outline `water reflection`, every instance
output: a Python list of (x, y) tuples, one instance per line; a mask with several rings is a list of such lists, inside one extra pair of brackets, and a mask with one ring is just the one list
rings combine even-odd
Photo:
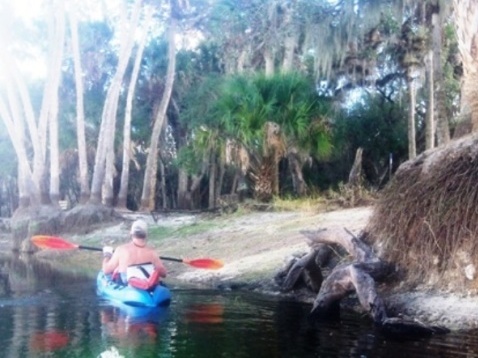
[(58, 284), (68, 283), (89, 280), (85, 275), (77, 272), (72, 269), (69, 270), (64, 267), (60, 267), (47, 261), (43, 261), (37, 260), (34, 256), (25, 254), (12, 253), (9, 255), (0, 256), (0, 298), (18, 296), (30, 294), (42, 289), (51, 288)]
[(55, 351), (59, 349), (63, 348), (67, 345), (69, 341), (69, 337), (67, 333), (62, 331), (53, 330), (44, 331), (36, 332), (30, 337), (29, 343), (29, 347), (32, 352), (37, 353), (41, 353)]
[(214, 302), (212, 303), (202, 303), (192, 304), (188, 307), (186, 307), (184, 315), (185, 317), (185, 321), (189, 323), (208, 324), (218, 324), (223, 322), (224, 318), (224, 304), (221, 302)]
[(85, 282), (90, 279), (71, 270), (58, 268), (46, 261), (39, 261), (28, 255), (13, 254), (0, 256), (0, 333), (2, 350), (0, 356), (5, 357), (32, 357), (55, 354), (62, 356), (69, 346), (78, 342), (79, 333), (83, 329), (87, 312), (87, 307), (75, 307), (75, 305), (67, 304), (68, 295), (54, 290), (59, 287), (72, 287), (71, 295), (79, 294), (75, 288), (78, 283)]
[(166, 320), (169, 311), (169, 307), (158, 307), (154, 308), (142, 307), (135, 307), (119, 304), (104, 303), (100, 307), (99, 313), (102, 330), (102, 334), (117, 341), (121, 345), (136, 345), (143, 344), (147, 342), (154, 342), (158, 336), (160, 324)]
[(0, 357), (68, 357), (95, 358), (106, 352), (116, 352), (117, 356), (130, 357), (212, 358), (217, 357), (360, 357), (461, 357), (478, 356), (478, 335), (474, 332), (458, 332), (416, 341), (396, 341), (380, 335), (368, 318), (345, 312), (339, 322), (311, 321), (309, 317), (310, 305), (273, 299), (269, 297), (241, 292), (223, 292), (172, 288), (173, 298), (169, 309), (143, 309), (105, 302), (96, 296), (94, 273), (89, 277), (76, 273), (70, 268), (56, 267), (48, 263), (14, 256), (0, 258)]

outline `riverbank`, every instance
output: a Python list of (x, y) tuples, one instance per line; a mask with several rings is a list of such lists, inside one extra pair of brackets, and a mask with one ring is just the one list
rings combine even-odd
[[(191, 285), (228, 290), (237, 289), (252, 290), (273, 295), (281, 295), (273, 277), (292, 256), (308, 252), (308, 248), (300, 230), (333, 227), (343, 227), (357, 234), (365, 227), (372, 211), (371, 206), (325, 212), (307, 211), (261, 212), (239, 212), (227, 215), (215, 215), (211, 214), (191, 215), (175, 214), (155, 216), (126, 212), (120, 213), (121, 219), (118, 223), (86, 235), (68, 237), (73, 241), (92, 246), (112, 245), (116, 246), (128, 239), (128, 232), (131, 222), (138, 218), (144, 218), (150, 225), (150, 242), (157, 248), (160, 255), (173, 257), (190, 258), (209, 257), (224, 260), (224, 267), (218, 271), (196, 269), (184, 264), (165, 262), (169, 272), (168, 283), (174, 287)], [(425, 286), (421, 291), (409, 292), (391, 291), (385, 288), (379, 287), (390, 315), (394, 316), (401, 314), (417, 319), (429, 325), (441, 325), (453, 330), (466, 329), (478, 329), (478, 298), (471, 296), (431, 292)], [(69, 258), (91, 268), (99, 265), (99, 257), (90, 253), (76, 251), (69, 254)], [(312, 302), (315, 296), (301, 294), (300, 299), (306, 302)], [(38, 253), (40, 257), (49, 253)], [(356, 301), (352, 295), (350, 302)]]

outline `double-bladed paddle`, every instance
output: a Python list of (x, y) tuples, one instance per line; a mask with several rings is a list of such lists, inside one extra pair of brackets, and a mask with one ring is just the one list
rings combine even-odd
[[(44, 249), (51, 249), (66, 250), (79, 249), (95, 251), (102, 251), (102, 248), (81, 245), (70, 242), (60, 237), (55, 236), (41, 235), (36, 235), (31, 238), (31, 241), (38, 247)], [(161, 256), (160, 255), (160, 259), (170, 261), (178, 262), (186, 264), (197, 268), (210, 269), (219, 269), (223, 267), (224, 263), (220, 260), (208, 258), (188, 259), (183, 259)]]

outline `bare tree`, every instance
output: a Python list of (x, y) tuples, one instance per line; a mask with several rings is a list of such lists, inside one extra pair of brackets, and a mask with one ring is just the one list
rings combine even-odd
[(175, 38), (177, 30), (178, 14), (180, 10), (178, 5), (175, 0), (171, 0), (171, 13), (168, 30), (168, 64), (164, 89), (159, 107), (154, 121), (150, 145), (147, 159), (140, 206), (141, 210), (154, 210), (155, 204), (154, 197), (157, 178), (156, 173), (158, 157), (158, 148), (159, 140), (164, 123), (166, 119), (166, 113), (170, 99), (174, 82), (176, 63), (176, 47)]
[(126, 9), (122, 9), (122, 20), (120, 24), (121, 33), (119, 37), (120, 47), (118, 58), (118, 64), (107, 93), (103, 109), (101, 125), (99, 134), (92, 181), (91, 188), (91, 193), (89, 202), (93, 204), (100, 204), (103, 200), (106, 205), (113, 206), (113, 180), (115, 168), (114, 167), (114, 143), (116, 124), (116, 116), (120, 92), (122, 87), (122, 83), (128, 62), (131, 55), (134, 43), (135, 29), (137, 28), (141, 10), (142, 0), (136, 0), (132, 12), (131, 18), (127, 20)]
[(76, 93), (76, 109), (77, 119), (76, 123), (77, 137), (79, 167), (80, 179), (79, 177), (80, 189), (80, 203), (85, 203), (88, 199), (90, 195), (88, 172), (88, 167), (86, 147), (85, 122), (84, 109), (84, 90), (83, 83), (78, 30), (78, 25), (76, 15), (76, 8), (72, 7), (68, 11), (69, 16), (71, 36), (71, 42), (74, 66)]
[(126, 208), (126, 204), (129, 176), (129, 168), (131, 157), (131, 128), (133, 100), (142, 60), (148, 32), (152, 17), (150, 11), (146, 11), (146, 15), (141, 38), (139, 40), (133, 69), (128, 89), (123, 134), (123, 154), (122, 167), (121, 180), (118, 198), (117, 207), (122, 208)]
[(49, 193), (52, 204), (57, 205), (60, 198), (60, 179), (59, 156), (59, 144), (58, 137), (59, 133), (58, 114), (59, 101), (58, 96), (58, 91), (61, 81), (62, 65), (65, 41), (65, 8), (63, 0), (59, 0), (56, 6), (55, 13), (57, 17), (54, 30), (54, 34), (55, 38), (52, 56), (51, 75), (52, 80), (51, 89), (51, 98), (49, 112), (49, 132), (50, 138), (49, 142), (50, 156), (50, 186)]
[[(59, 195), (58, 132), (58, 91), (61, 75), (61, 66), (63, 57), (64, 37), (65, 26), (64, 21), (64, 0), (59, 0), (51, 3), (51, 15), (48, 19), (49, 36), (48, 40), (49, 50), (47, 55), (48, 71), (43, 90), (43, 94), (39, 116), (36, 118), (27, 86), (18, 69), (11, 49), (13, 48), (11, 41), (14, 37), (8, 28), (8, 24), (4, 24), (3, 36), (0, 41), (5, 49), (1, 59), (6, 79), (6, 91), (0, 99), (0, 115), (6, 126), (14, 147), (19, 163), (19, 177), (20, 207), (25, 207), (30, 205), (47, 204), (51, 203), (50, 192), (55, 201)], [(51, 165), (50, 170), (46, 170), (48, 152)], [(33, 152), (31, 156), (27, 142), (31, 145)], [(47, 185), (49, 177), (51, 185)]]

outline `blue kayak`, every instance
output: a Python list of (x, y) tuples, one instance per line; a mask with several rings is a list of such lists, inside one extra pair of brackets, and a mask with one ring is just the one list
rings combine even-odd
[(155, 307), (169, 305), (171, 298), (171, 293), (169, 289), (163, 285), (157, 285), (151, 290), (144, 290), (133, 287), (129, 285), (125, 285), (119, 284), (113, 281), (100, 270), (97, 277), (97, 292), (99, 296), (108, 300), (119, 302), (129, 306), (144, 307)]

